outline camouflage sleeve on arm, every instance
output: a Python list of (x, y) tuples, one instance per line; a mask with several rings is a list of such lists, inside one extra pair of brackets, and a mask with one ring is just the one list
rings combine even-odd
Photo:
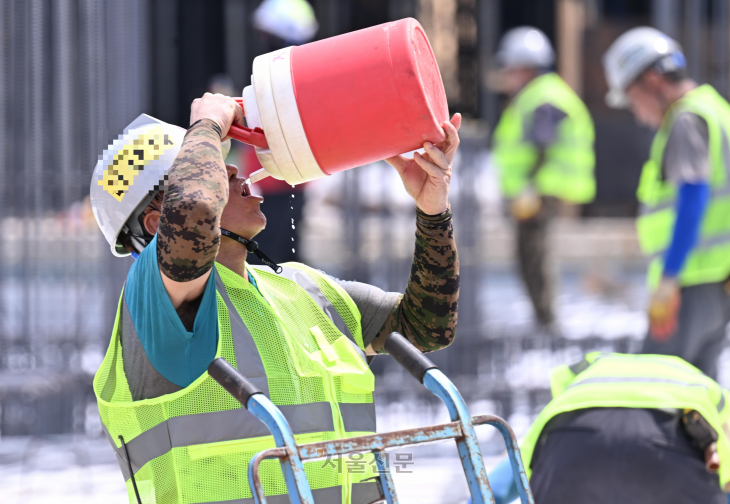
[(457, 304), (459, 292), (459, 262), (453, 233), (451, 209), (437, 216), (429, 216), (417, 210), (417, 227), (415, 251), (410, 275), (405, 293), (395, 304), (390, 314), (372, 343), (373, 350), (383, 353), (383, 345), (388, 335), (394, 331), (400, 332), (423, 352), (437, 350), (447, 346), (454, 340), (457, 317)]
[(212, 268), (218, 251), (220, 240), (220, 219), (228, 198), (228, 175), (222, 158), (220, 134), (212, 121), (206, 119), (196, 123), (188, 131), (179, 153), (169, 172), (167, 189), (164, 196), (157, 240), (158, 262), (161, 270), (168, 278), (180, 282), (190, 281), (203, 275)]

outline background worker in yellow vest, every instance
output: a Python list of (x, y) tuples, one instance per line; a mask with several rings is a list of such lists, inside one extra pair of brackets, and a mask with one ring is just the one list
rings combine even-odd
[[(539, 504), (687, 504), (691, 503), (726, 504), (728, 500), (722, 489), (730, 490), (730, 441), (727, 436), (730, 417), (730, 393), (693, 366), (678, 357), (658, 355), (636, 355), (592, 353), (574, 365), (555, 368), (551, 373), (552, 400), (538, 416), (521, 443), (521, 451), (535, 500)], [(505, 460), (489, 476), (498, 504), (506, 504), (518, 496), (509, 464)]]
[(517, 225), (517, 252), (520, 272), (533, 305), (537, 323), (554, 330), (553, 290), (547, 238), (548, 224), (557, 211), (559, 202), (580, 203), (590, 202), (595, 194), (593, 141), (594, 131), (592, 120), (583, 102), (560, 77), (550, 70), (554, 63), (554, 53), (549, 41), (541, 31), (531, 27), (519, 27), (510, 31), (502, 38), (496, 58), (501, 68), (501, 87), (509, 95), (510, 103), (504, 111), (494, 132), (492, 143), (493, 160), (499, 172), (503, 194), (510, 204), (510, 212)]
[[(341, 281), (299, 263), (275, 264), (261, 254), (252, 238), (267, 225), (260, 207), (264, 199), (251, 193), (235, 166), (224, 164), (224, 141), (232, 122), (242, 123), (242, 110), (231, 97), (207, 94), (193, 102), (188, 131), (142, 115), (101, 155), (90, 184), (93, 212), (115, 256), (135, 256), (123, 291), (109, 348), (94, 381), (103, 426), (121, 465), (131, 502), (202, 503), (228, 501), (245, 502), (252, 498), (245, 471), (253, 454), (275, 445), (265, 426), (224, 391), (207, 373), (208, 364), (222, 355), (281, 408), (300, 444), (375, 432), (374, 379), (364, 355), (379, 352), (391, 331), (400, 331), (423, 352), (444, 347), (454, 340), (459, 271), (448, 200), (453, 157), (459, 144), (460, 115), (442, 125), (448, 137), (441, 145), (424, 144), (425, 153), (410, 160), (399, 156), (386, 160), (396, 168), (417, 207), (416, 251), (406, 293), (387, 293), (363, 283)], [(374, 465), (364, 474), (351, 474), (340, 465), (317, 462), (304, 464), (317, 504), (370, 503), (380, 495), (374, 483), (363, 481), (372, 476)], [(262, 463), (262, 480), (267, 496), (287, 493), (278, 463)], [(247, 266), (247, 252), (254, 252), (272, 268)]]
[(730, 287), (727, 282), (730, 270), (730, 104), (709, 85), (698, 85), (687, 76), (685, 59), (677, 42), (655, 29), (642, 26), (625, 33), (614, 42), (604, 57), (604, 66), (609, 89), (606, 102), (615, 107), (629, 107), (639, 122), (658, 129), (641, 175), (637, 196), (641, 205), (637, 225), (638, 237), (644, 251), (651, 259), (648, 274), (648, 285), (652, 292), (649, 309), (649, 332), (642, 351), (680, 356), (714, 378), (717, 373), (717, 362), (730, 316)]

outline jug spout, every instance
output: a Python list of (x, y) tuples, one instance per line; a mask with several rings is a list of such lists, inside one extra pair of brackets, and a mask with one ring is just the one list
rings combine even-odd
[(249, 185), (253, 184), (272, 175), (263, 168), (262, 168), (252, 173), (246, 180), (245, 183)]

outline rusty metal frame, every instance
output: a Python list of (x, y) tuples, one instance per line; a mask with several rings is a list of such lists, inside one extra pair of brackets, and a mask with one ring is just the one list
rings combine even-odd
[[(297, 445), (294, 454), (290, 446), (265, 450), (254, 456), (249, 465), (249, 482), (256, 504), (263, 504), (267, 502), (259, 476), (259, 466), (262, 460), (279, 458), (283, 469), (294, 458), (300, 465), (303, 461), (332, 456), (340, 456), (350, 453), (371, 452), (375, 454), (379, 473), (377, 478), (383, 498), (375, 502), (399, 503), (390, 471), (382, 464), (382, 455), (386, 449), (414, 445), (449, 439), (454, 439), (457, 444), (472, 498), (473, 504), (494, 504), (494, 498), (488, 480), (474, 429), (475, 425), (490, 425), (496, 428), (504, 438), (522, 504), (534, 504), (516, 437), (507, 423), (499, 417), (491, 415), (468, 416), (464, 402), (451, 382), (437, 369), (430, 369), (424, 378), (424, 385), (444, 401), (452, 417), (452, 422), (437, 425), (316, 443)], [(290, 498), (312, 493), (305, 478), (294, 478), (284, 473)]]

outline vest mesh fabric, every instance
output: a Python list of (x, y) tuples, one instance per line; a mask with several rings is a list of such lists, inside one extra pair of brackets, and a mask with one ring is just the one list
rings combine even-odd
[(660, 355), (640, 355), (606, 354), (596, 352), (586, 355), (585, 364), (577, 374), (568, 366), (561, 366), (551, 371), (551, 389), (554, 395), (552, 400), (538, 416), (521, 443), (521, 450), (528, 476), (531, 471), (530, 465), (536, 444), (545, 425), (554, 417), (562, 413), (581, 409), (605, 407), (609, 408), (690, 409), (698, 411), (718, 433), (718, 453), (721, 459), (720, 482), (722, 486), (730, 480), (730, 443), (724, 425), (730, 418), (730, 397), (717, 383), (679, 357)]
[(355, 341), (360, 347), (364, 347), (364, 343), (362, 339), (361, 321), (359, 311), (354, 303), (347, 293), (337, 283), (333, 283), (321, 273), (314, 269), (298, 263), (286, 263), (285, 266), (292, 267), (306, 272), (316, 283), (341, 316), (355, 339)]
[(534, 186), (540, 194), (557, 197), (575, 203), (591, 202), (595, 194), (595, 184), (593, 173), (595, 158), (593, 149), (594, 135), (593, 123), (587, 108), (576, 94), (557, 74), (549, 73), (535, 78), (523, 88), (504, 111), (494, 132), (492, 153), (499, 172), (503, 194), (508, 198), (516, 197), (529, 182), (528, 176), (538, 160), (538, 150), (525, 136), (525, 127), (532, 124), (535, 110), (542, 105), (551, 104), (567, 115), (559, 124), (555, 141), (546, 149), (544, 161), (534, 177)]
[(673, 105), (666, 115), (652, 143), (650, 158), (644, 165), (637, 194), (638, 199), (642, 205), (637, 224), (638, 237), (643, 251), (652, 257), (647, 280), (650, 287), (657, 286), (663, 271), (663, 255), (671, 240), (676, 218), (676, 201), (678, 190), (674, 183), (663, 178), (661, 169), (665, 148), (676, 117), (683, 112), (693, 113), (703, 118), (708, 124), (711, 198), (702, 221), (698, 242), (687, 258), (678, 278), (682, 286), (724, 281), (730, 273), (730, 191), (730, 162), (725, 151), (730, 144), (728, 133), (730, 126), (730, 104), (709, 85), (703, 85), (691, 91)]
[[(275, 405), (293, 405), (328, 401), (332, 408), (335, 431), (295, 435), (298, 444), (325, 441), (366, 433), (346, 433), (337, 402), (372, 403), (372, 392), (348, 393), (342, 391), (342, 377), (333, 375), (311, 356), (321, 351), (310, 329), (317, 326), (330, 344), (344, 337), (304, 290), (292, 281), (258, 269), (250, 270), (266, 300), (254, 287), (223, 266), (215, 265), (232, 302), (254, 339), (266, 372), (271, 400)], [(180, 447), (173, 447), (171, 451), (148, 462), (134, 474), (143, 502), (156, 502), (164, 504), (214, 502), (251, 497), (247, 476), (248, 463), (257, 452), (276, 446), (271, 436)], [(240, 408), (240, 404), (205, 373), (192, 384), (179, 392), (153, 399), (133, 402), (123, 370), (121, 348), (118, 336), (119, 314), (110, 346), (94, 381), (101, 418), (116, 446), (120, 447), (119, 434), (127, 441), (172, 417)], [(348, 498), (351, 485), (375, 475), (373, 458), (369, 454), (366, 469), (362, 474), (349, 474), (341, 460), (330, 464), (318, 460), (304, 465), (312, 490), (343, 485), (343, 500)], [(236, 366), (228, 309), (218, 292), (219, 342), (217, 354)], [(278, 460), (267, 460), (261, 464), (261, 481), (267, 495), (281, 495), (287, 492)], [(325, 293), (354, 334), (360, 334), (358, 313), (351, 300), (338, 299), (336, 303), (329, 296), (340, 297), (336, 288), (330, 287)], [(130, 479), (126, 482), (131, 503), (136, 502)], [(320, 275), (319, 281), (327, 281)]]

